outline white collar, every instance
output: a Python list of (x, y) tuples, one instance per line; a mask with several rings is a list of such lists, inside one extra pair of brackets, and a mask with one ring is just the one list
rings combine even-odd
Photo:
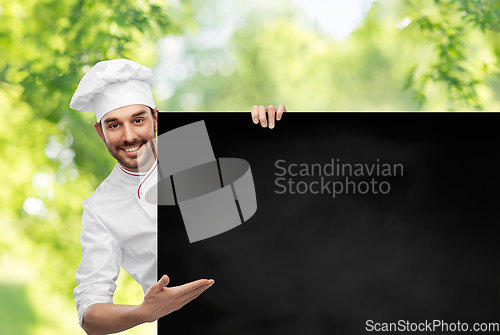
[(127, 170), (118, 163), (117, 164), (118, 166), (121, 171), (125, 174), (136, 177), (141, 177), (145, 176), (148, 172), (134, 172)]

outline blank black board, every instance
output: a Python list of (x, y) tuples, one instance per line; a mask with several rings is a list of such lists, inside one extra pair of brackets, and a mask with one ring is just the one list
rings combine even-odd
[[(379, 323), (405, 321), (416, 323), (435, 320), (450, 322), (500, 322), (500, 113), (286, 113), (273, 130), (253, 124), (249, 113), (165, 113), (159, 115), (159, 135), (181, 126), (201, 120), (205, 122), (216, 157), (237, 157), (249, 161), (255, 185), (258, 207), (254, 216), (241, 225), (225, 233), (194, 243), (189, 242), (179, 209), (175, 206), (158, 206), (158, 275), (168, 274), (174, 286), (201, 278), (214, 278), (216, 284), (182, 309), (158, 320), (158, 334), (369, 334), (367, 320)], [(332, 159), (351, 164), (403, 164), (403, 175), (376, 177), (376, 181), (389, 183), (391, 191), (386, 194), (319, 194), (275, 193), (284, 189), (275, 184), (280, 171), (275, 164), (328, 164)], [(310, 184), (317, 176), (295, 176), (292, 181)], [(369, 182), (372, 178), (364, 176), (352, 180)]]

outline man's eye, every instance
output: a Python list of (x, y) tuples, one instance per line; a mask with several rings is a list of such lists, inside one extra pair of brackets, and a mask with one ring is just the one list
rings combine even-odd
[(138, 119), (134, 120), (135, 123), (139, 123), (143, 121), (142, 119)]
[(109, 125), (111, 126), (109, 127), (114, 129), (118, 127), (118, 125), (117, 124), (116, 124)]

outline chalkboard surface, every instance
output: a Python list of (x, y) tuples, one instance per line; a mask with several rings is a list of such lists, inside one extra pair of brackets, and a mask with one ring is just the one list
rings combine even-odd
[(244, 159), (250, 164), (257, 198), (257, 211), (248, 221), (222, 234), (193, 243), (189, 242), (178, 206), (158, 206), (158, 275), (168, 274), (174, 286), (201, 278), (215, 278), (215, 284), (198, 298), (181, 309), (158, 320), (158, 334), (368, 334), (368, 324), (404, 321), (415, 323), (436, 320), (455, 323), (500, 322), (500, 114), (475, 113), (286, 113), (273, 130), (253, 124), (249, 113), (161, 113), (159, 117), (159, 135), (183, 125), (204, 120), (216, 158), (233, 157)]

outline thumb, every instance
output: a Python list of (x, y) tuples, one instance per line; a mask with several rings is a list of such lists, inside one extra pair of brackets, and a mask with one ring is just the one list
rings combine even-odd
[(157, 292), (161, 292), (164, 287), (167, 286), (170, 280), (168, 276), (167, 275), (163, 275), (160, 279), (156, 284), (156, 290)]

